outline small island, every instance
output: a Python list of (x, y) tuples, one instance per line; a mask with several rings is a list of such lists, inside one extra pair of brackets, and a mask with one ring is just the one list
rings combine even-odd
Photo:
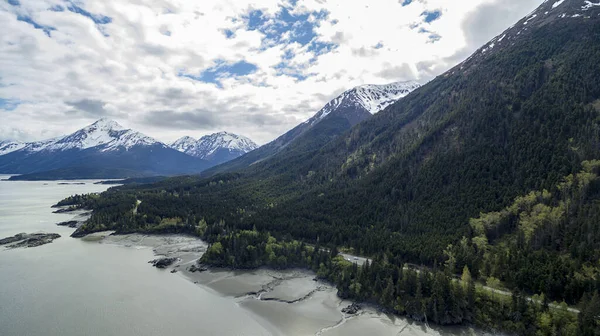
[(35, 247), (47, 244), (52, 242), (56, 239), (62, 237), (58, 234), (54, 233), (34, 233), (30, 234), (24, 233), (20, 233), (13, 236), (2, 239), (0, 239), (0, 245), (3, 245), (7, 248), (13, 249), (14, 248), (24, 248)]

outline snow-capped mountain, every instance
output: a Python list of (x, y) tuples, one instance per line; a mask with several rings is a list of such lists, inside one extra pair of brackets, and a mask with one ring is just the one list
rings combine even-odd
[(198, 140), (195, 139), (189, 136), (184, 136), (171, 144), (170, 147), (181, 152), (188, 154), (194, 151), (195, 146), (196, 147)]
[(19, 149), (29, 152), (50, 151), (63, 151), (73, 149), (77, 149), (82, 150), (90, 148), (96, 148), (101, 151), (107, 151), (123, 149), (127, 150), (135, 146), (144, 146), (159, 145), (166, 146), (157, 140), (130, 129), (126, 129), (116, 122), (108, 119), (100, 119), (94, 123), (67, 136), (54, 138), (49, 140), (27, 143)]
[(247, 137), (226, 132), (220, 132), (206, 135), (197, 140), (188, 136), (183, 137), (171, 144), (171, 147), (179, 151), (198, 158), (204, 159), (216, 164), (231, 160), (258, 148), (256, 144)]
[(81, 171), (88, 172), (90, 177), (121, 177), (147, 175), (168, 175), (197, 173), (213, 165), (205, 160), (187, 155), (176, 150), (155, 139), (133, 130), (124, 128), (116, 122), (108, 119), (101, 119), (69, 135), (46, 140), (28, 143), (0, 143), (0, 173), (15, 174), (26, 174), (57, 170), (74, 172), (81, 176)]
[(408, 94), (420, 86), (418, 82), (408, 81), (406, 82), (398, 82), (381, 85), (377, 85), (369, 84), (356, 87), (343, 93), (328, 103), (316, 114), (305, 123), (313, 124), (323, 119), (332, 112), (343, 109), (362, 109), (372, 114), (379, 112)]
[(0, 156), (20, 149), (26, 146), (26, 143), (14, 141), (0, 141)]
[(225, 149), (231, 152), (239, 153), (241, 155), (258, 148), (257, 144), (245, 136), (238, 135), (226, 132), (219, 132), (212, 134), (203, 136), (198, 141), (195, 156), (202, 158), (209, 158), (215, 155), (220, 150)]
[(280, 152), (285, 148), (292, 150), (291, 147), (304, 148), (298, 150), (321, 147), (332, 139), (341, 134), (360, 122), (368, 118), (404, 97), (420, 86), (417, 82), (399, 82), (382, 85), (362, 85), (346, 91), (329, 102), (312, 117), (279, 137), (273, 141), (239, 158), (208, 170), (207, 174), (230, 171), (250, 166)]

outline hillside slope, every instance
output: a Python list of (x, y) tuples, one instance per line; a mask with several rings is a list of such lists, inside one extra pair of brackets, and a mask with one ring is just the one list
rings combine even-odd
[[(564, 179), (583, 170), (582, 161), (600, 159), (600, 50), (600, 6), (589, 6), (590, 1), (567, 0), (544, 3), (533, 13), (484, 46), (468, 59), (374, 116), (356, 125), (319, 148), (308, 148), (254, 163), (254, 168), (204, 179), (187, 177), (167, 180), (154, 185), (114, 190), (104, 195), (106, 206), (96, 206), (97, 213), (81, 231), (86, 232), (97, 230), (102, 218), (111, 216), (116, 230), (128, 232), (155, 226), (154, 218), (186, 216), (178, 229), (198, 233), (211, 240), (237, 230), (268, 232), (279, 239), (298, 239), (330, 246), (344, 246), (366, 255), (384, 255), (402, 261), (434, 266), (450, 260), (444, 252), (449, 244), (458, 244), (463, 236), (473, 238), (473, 228), (468, 222), (484, 213), (500, 211), (514, 203), (517, 197), (545, 189), (556, 196)], [(111, 201), (143, 199), (136, 218), (125, 217)], [(585, 274), (588, 260), (564, 248), (561, 253), (570, 254), (572, 271)], [(541, 278), (525, 277), (514, 282), (525, 290), (547, 288), (548, 283), (529, 283)], [(594, 226), (576, 228), (585, 231), (592, 247), (600, 234)], [(596, 210), (590, 212), (578, 211), (580, 224), (594, 222)], [(579, 300), (576, 295), (551, 292), (573, 303)], [(552, 276), (559, 279), (564, 274), (557, 265)], [(552, 255), (551, 245), (542, 245), (545, 255)], [(599, 287), (595, 281), (586, 290), (588, 294)], [(570, 293), (582, 293), (580, 288)], [(197, 223), (203, 223), (197, 232)]]
[(278, 157), (279, 160), (296, 155), (303, 155), (308, 151), (312, 151), (323, 146), (328, 142), (360, 122), (365, 120), (402, 98), (420, 86), (417, 82), (397, 82), (383, 85), (362, 85), (346, 91), (329, 102), (311, 118), (295, 127), (271, 142), (239, 158), (207, 170), (202, 175), (208, 176), (218, 173), (229, 172), (244, 169), (271, 157), (280, 152), (286, 151), (286, 155)]

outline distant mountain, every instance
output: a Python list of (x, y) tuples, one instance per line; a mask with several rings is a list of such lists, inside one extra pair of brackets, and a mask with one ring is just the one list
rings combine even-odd
[(374, 114), (384, 109), (405, 96), (420, 86), (418, 83), (410, 81), (408, 82), (399, 82), (382, 85), (373, 85), (369, 84), (356, 87), (343, 93), (328, 103), (316, 114), (304, 123), (306, 124), (313, 125), (332, 113), (340, 115), (344, 115), (349, 119), (355, 118), (360, 119), (356, 122), (350, 122), (353, 124), (362, 121), (361, 115), (363, 111), (369, 112), (370, 114)]
[(171, 148), (175, 149), (186, 154), (206, 160), (215, 165), (232, 160), (253, 150), (259, 147), (253, 141), (246, 137), (226, 132), (219, 132), (201, 137), (198, 141), (188, 136), (183, 137), (171, 144)]
[(197, 143), (199, 141), (189, 136), (184, 136), (171, 144), (170, 147), (174, 149), (187, 154), (195, 150)]
[[(181, 153), (154, 139), (136, 131), (124, 128), (113, 120), (101, 119), (94, 123), (69, 135), (48, 140), (28, 143), (2, 143), (0, 148), (4, 154), (0, 156), (0, 173), (21, 174), (28, 174), (59, 170), (62, 177), (66, 177), (64, 168), (70, 168), (77, 167), (80, 171), (89, 172), (91, 176), (97, 176), (110, 177), (111, 172), (118, 172), (117, 177), (129, 177), (123, 173), (129, 171), (136, 172), (130, 176), (163, 175), (168, 175), (196, 173), (212, 165), (207, 161)], [(36, 178), (40, 178), (40, 174), (36, 174)], [(54, 172), (48, 176), (55, 176)]]
[(401, 99), (421, 85), (415, 82), (409, 81), (380, 85), (362, 85), (346, 91), (329, 102), (312, 117), (271, 142), (241, 157), (210, 169), (204, 172), (208, 175), (220, 172), (226, 172), (244, 168), (270, 157), (286, 148), (290, 152), (296, 151), (313, 150), (320, 147), (357, 124)]
[(9, 141), (0, 141), (0, 155), (3, 155), (20, 149), (26, 146), (26, 144), (21, 142)]

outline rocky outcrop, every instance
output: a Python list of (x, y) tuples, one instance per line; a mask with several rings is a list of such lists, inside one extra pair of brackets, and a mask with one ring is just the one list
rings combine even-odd
[(342, 309), (342, 312), (351, 315), (356, 315), (362, 308), (359, 304), (355, 303), (353, 303), (347, 307)]
[(56, 224), (56, 225), (61, 226), (66, 226), (72, 228), (76, 228), (78, 227), (80, 222), (76, 221), (64, 221), (66, 222), (61, 222)]
[(203, 265), (199, 265), (193, 264), (188, 269), (188, 271), (192, 273), (199, 272), (203, 272), (208, 270), (208, 268), (207, 267)]
[(178, 260), (178, 258), (158, 258), (160, 259), (155, 259), (148, 262), (149, 263), (150, 263), (155, 267), (161, 269), (167, 268), (168, 267)]
[(6, 245), (7, 248), (22, 248), (35, 247), (47, 244), (52, 242), (56, 239), (62, 237), (58, 234), (54, 233), (36, 233), (30, 234), (24, 233), (20, 233), (10, 237), (0, 239), (0, 245)]
[(56, 214), (63, 213), (67, 213), (75, 211), (79, 209), (78, 207), (70, 206), (71, 207), (64, 208), (60, 208), (57, 210), (53, 211), (53, 213), (58, 213)]

